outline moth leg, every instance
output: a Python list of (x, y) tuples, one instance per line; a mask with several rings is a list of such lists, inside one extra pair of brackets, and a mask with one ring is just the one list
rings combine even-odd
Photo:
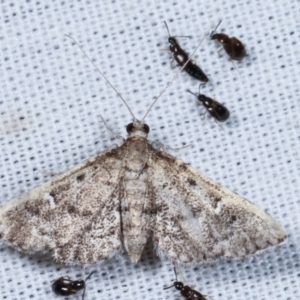
[(164, 151), (169, 150), (174, 151), (178, 151), (188, 147), (193, 146), (193, 143), (191, 143), (187, 145), (180, 147), (175, 148), (168, 146), (167, 146), (163, 144), (157, 140), (156, 140), (151, 143), (151, 144), (154, 148), (160, 151)]
[(106, 128), (109, 132), (109, 133), (115, 137), (117, 139), (119, 139), (123, 141), (124, 143), (126, 139), (120, 135), (117, 134), (112, 131), (108, 126), (106, 122), (102, 116), (100, 114), (100, 117), (102, 120)]
[(157, 150), (164, 151), (165, 151), (165, 145), (160, 142), (159, 140), (156, 140), (152, 142), (151, 145), (152, 146)]

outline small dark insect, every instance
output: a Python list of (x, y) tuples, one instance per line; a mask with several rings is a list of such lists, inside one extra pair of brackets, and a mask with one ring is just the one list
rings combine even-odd
[(189, 286), (185, 285), (181, 282), (177, 280), (177, 275), (175, 267), (174, 269), (176, 279), (174, 282), (174, 284), (168, 287), (164, 288), (164, 290), (174, 287), (178, 290), (179, 290), (182, 296), (187, 300), (205, 300), (207, 299), (205, 295), (203, 295), (199, 292), (195, 290)]
[(67, 276), (58, 278), (52, 285), (52, 290), (56, 295), (63, 296), (69, 296), (74, 294), (83, 289), (83, 291), (82, 300), (84, 300), (85, 291), (86, 287), (85, 281), (87, 281), (95, 271), (92, 271), (85, 280), (72, 280)]
[(216, 27), (214, 31), (211, 32), (210, 37), (212, 40), (216, 40), (220, 43), (222, 44), (223, 48), (232, 60), (242, 61), (241, 60), (246, 56), (246, 54), (245, 48), (241, 41), (234, 37), (231, 37), (231, 38), (227, 35), (223, 33), (215, 33), (222, 20), (221, 20)]
[[(189, 58), (188, 54), (181, 48), (178, 42), (175, 37), (176, 36), (171, 36), (166, 22), (164, 22), (168, 32), (169, 36), (168, 41), (170, 44), (169, 50), (173, 53), (174, 56), (172, 61), (175, 60), (179, 66), (183, 67), (188, 60)], [(206, 83), (210, 80), (208, 78), (205, 74), (201, 69), (200, 67), (196, 65), (193, 61), (189, 61), (184, 68), (184, 72), (185, 71), (194, 78)]]
[(199, 91), (199, 95), (195, 94), (188, 90), (186, 91), (197, 97), (197, 98), (207, 110), (214, 119), (218, 121), (223, 122), (227, 120), (229, 118), (230, 114), (229, 110), (226, 107), (215, 100), (206, 96), (206, 95), (200, 93), (200, 88)]

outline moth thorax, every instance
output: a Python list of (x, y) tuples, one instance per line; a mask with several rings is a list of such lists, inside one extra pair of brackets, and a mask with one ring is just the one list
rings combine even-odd
[(133, 121), (135, 122), (131, 123), (128, 124), (126, 129), (129, 136), (130, 137), (136, 136), (147, 137), (149, 132), (150, 132), (150, 127), (146, 124), (140, 121)]

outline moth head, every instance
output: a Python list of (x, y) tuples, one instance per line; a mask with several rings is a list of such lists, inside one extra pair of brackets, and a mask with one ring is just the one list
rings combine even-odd
[(147, 137), (150, 131), (150, 127), (145, 123), (141, 121), (135, 120), (133, 123), (129, 123), (126, 128), (127, 132), (129, 136), (129, 137), (136, 136)]

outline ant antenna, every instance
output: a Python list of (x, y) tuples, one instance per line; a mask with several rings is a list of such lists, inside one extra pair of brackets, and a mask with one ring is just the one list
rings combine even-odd
[(168, 26), (167, 25), (166, 21), (164, 21), (166, 27), (168, 32), (169, 37), (171, 37)]
[(142, 123), (154, 105), (161, 96), (162, 96), (169, 86), (171, 86), (173, 82), (184, 69), (189, 62), (190, 62), (192, 57), (198, 49), (203, 41), (206, 35), (204, 35), (204, 36), (199, 43), (189, 58), (183, 66), (177, 72), (172, 79), (166, 86), (158, 96), (153, 102), (150, 106), (143, 118), (142, 117), (141, 121)]
[[(175, 281), (177, 282), (178, 281), (177, 276), (176, 268), (174, 266), (174, 271), (176, 279)], [(175, 282), (174, 284), (168, 287), (165, 287), (164, 290), (168, 289), (175, 286)]]
[[(84, 288), (82, 296), (82, 300), (84, 300), (85, 293), (86, 287), (84, 284)], [(90, 278), (93, 273), (95, 273), (95, 271), (92, 271), (85, 280), (86, 281)]]
[(206, 84), (204, 83), (202, 84), (200, 84), (199, 87), (199, 94), (201, 94), (200, 90), (203, 86), (204, 88)]
[(174, 267), (174, 271), (176, 279), (176, 281), (178, 281), (177, 277), (177, 273), (175, 265)]
[(79, 48), (86, 57), (94, 67), (100, 74), (105, 80), (121, 99), (128, 109), (134, 120), (136, 120), (135, 116), (134, 115), (129, 106), (125, 100), (112, 84), (110, 82), (106, 77), (100, 70), (96, 65), (88, 56), (81, 46), (80, 45), (74, 38), (69, 35), (64, 35), (74, 41)]
[(221, 24), (222, 20), (220, 20), (215, 29), (211, 32), (210, 37), (215, 33), (220, 24)]
[(197, 97), (198, 97), (198, 95), (194, 93), (189, 90), (185, 90), (188, 92)]
[[(168, 32), (169, 37), (171, 37), (168, 26), (167, 25), (166, 21), (164, 21), (166, 27)], [(172, 36), (175, 37), (180, 37), (183, 38), (181, 37), (186, 38), (192, 38), (192, 36)]]

